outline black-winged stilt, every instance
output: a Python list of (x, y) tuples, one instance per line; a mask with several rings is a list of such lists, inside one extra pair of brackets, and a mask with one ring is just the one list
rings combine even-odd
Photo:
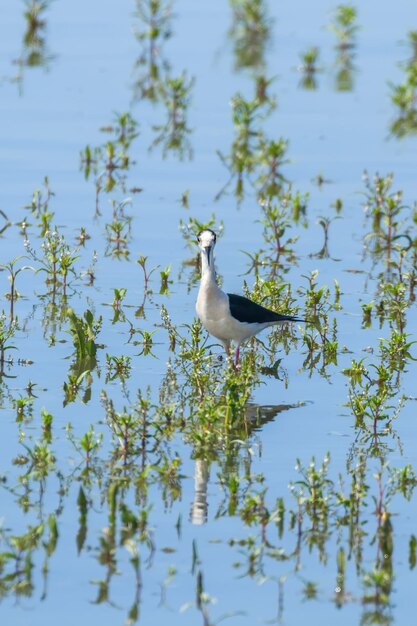
[(287, 322), (306, 321), (296, 317), (280, 314), (266, 308), (242, 296), (223, 292), (217, 284), (214, 263), (214, 249), (216, 241), (216, 235), (211, 229), (205, 229), (198, 234), (198, 242), (201, 252), (201, 280), (196, 305), (196, 311), (203, 325), (209, 333), (222, 342), (229, 357), (231, 340), (236, 344), (235, 364), (238, 365), (240, 345), (246, 340), (268, 327)]

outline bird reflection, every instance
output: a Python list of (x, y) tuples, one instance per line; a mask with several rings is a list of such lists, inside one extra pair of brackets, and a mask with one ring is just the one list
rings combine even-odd
[[(191, 505), (190, 514), (190, 522), (195, 525), (203, 525), (207, 522), (208, 516), (208, 504), (207, 491), (210, 474), (210, 465), (211, 461), (203, 458), (199, 458), (195, 460), (194, 478), (194, 499)], [(261, 405), (250, 403), (247, 404), (244, 417), (247, 427), (248, 438), (254, 433), (258, 431), (267, 423), (272, 422), (279, 413), (305, 405), (301, 402), (296, 404), (266, 405)], [(238, 450), (234, 449), (234, 464), (238, 465), (240, 461), (239, 450), (243, 448), (247, 450), (246, 442), (242, 441)], [(230, 459), (227, 459), (227, 473), (231, 472)], [(219, 465), (222, 465), (222, 459), (219, 458)]]
[(193, 525), (202, 525), (206, 523), (208, 511), (207, 494), (207, 488), (209, 477), (209, 462), (202, 459), (195, 459), (194, 484), (194, 500), (191, 505), (190, 520)]

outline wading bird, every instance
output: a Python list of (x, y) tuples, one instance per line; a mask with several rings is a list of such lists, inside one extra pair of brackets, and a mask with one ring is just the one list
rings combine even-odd
[(230, 344), (232, 340), (236, 346), (235, 364), (238, 365), (240, 345), (246, 340), (268, 327), (287, 322), (306, 321), (296, 317), (280, 314), (266, 308), (242, 296), (223, 292), (217, 284), (214, 263), (214, 249), (216, 241), (216, 235), (211, 229), (205, 229), (198, 234), (198, 242), (201, 253), (201, 280), (196, 305), (197, 314), (207, 331), (222, 342), (225, 348), (228, 358), (230, 358)]

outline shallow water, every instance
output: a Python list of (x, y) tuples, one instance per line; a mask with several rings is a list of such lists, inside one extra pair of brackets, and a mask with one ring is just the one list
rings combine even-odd
[[(359, 4), (350, 89), (336, 89), (336, 35), (327, 27), (337, 6), (331, 2), (265, 3), (271, 30), (262, 67), (236, 69), (231, 6), (225, 1), (199, 6), (186, 0), (173, 3), (171, 21), (172, 36), (160, 44), (158, 63), (169, 63), (169, 75), (194, 78), (185, 117), (190, 131), (183, 140), (184, 153), (152, 145), (168, 115), (163, 105), (138, 95), (137, 82), (148, 70), (137, 62), (147, 45), (133, 34), (144, 28), (134, 1), (67, 3), (58, 0), (44, 8), (42, 29), (44, 62), (35, 67), (15, 63), (29, 52), (22, 42), (27, 26), (20, 1), (4, 6), (0, 29), (1, 192), (0, 207), (11, 224), (0, 236), (2, 266), (33, 249), (35, 256), (15, 262), (39, 270), (43, 239), (35, 217), (25, 208), (47, 175), (53, 195), (49, 204), (55, 224), (73, 249), (81, 226), (91, 237), (77, 251), (66, 300), (45, 281), (46, 272), (23, 270), (15, 280), (20, 297), (13, 304), (19, 323), (1, 382), (2, 433), (0, 439), (3, 494), (0, 572), (3, 620), (18, 626), (79, 623), (214, 624), (226, 617), (236, 624), (324, 622), (337, 619), (340, 624), (393, 623), (408, 625), (412, 621), (416, 509), (413, 476), (405, 498), (389, 471), (416, 465), (414, 406), (415, 361), (408, 359), (393, 403), (403, 394), (409, 398), (377, 446), (366, 443), (349, 406), (349, 380), (342, 372), (354, 360), (376, 363), (379, 338), (388, 338), (396, 323), (387, 319), (380, 325), (374, 311), (370, 328), (363, 324), (362, 305), (378, 299), (384, 261), (364, 254), (364, 238), (371, 228), (371, 218), (365, 216), (363, 172), (394, 175), (393, 190), (402, 190), (407, 208), (416, 201), (415, 135), (397, 139), (389, 131), (397, 112), (390, 98), (389, 83), (401, 83), (410, 53), (406, 34), (417, 25), (415, 2)], [(292, 284), (295, 304), (304, 312), (306, 277), (318, 269), (318, 285), (328, 285), (334, 299), (334, 279), (341, 285), (340, 306), (329, 310), (330, 327), (337, 320), (337, 363), (308, 370), (301, 326), (290, 330), (290, 350), (286, 352), (279, 334), (261, 334), (262, 342), (276, 341), (279, 349), (273, 359), (258, 347), (261, 362), (271, 367), (276, 357), (282, 359), (279, 379), (263, 373), (245, 415), (246, 436), (203, 454), (187, 430), (177, 424), (183, 407), (175, 396), (172, 419), (176, 426), (149, 424), (148, 448), (135, 456), (135, 468), (123, 467), (100, 394), (105, 390), (119, 412), (132, 410), (138, 389), (163, 410), (168, 360), (176, 362), (160, 319), (163, 304), (181, 335), (188, 338), (197, 290), (196, 249), (184, 241), (179, 222), (221, 220), (225, 227), (216, 249), (216, 261), (226, 290), (241, 293), (245, 279), (251, 289), (255, 281), (248, 255), (266, 249), (253, 175), (245, 181), (245, 197), (238, 203), (231, 186), (215, 201), (230, 176), (217, 152), (228, 155), (235, 137), (230, 102), (237, 91), (251, 101), (257, 75), (274, 78), (267, 91), (277, 99), (277, 108), (256, 123), (268, 137), (289, 139), (283, 174), (301, 194), (309, 193), (305, 225), (293, 222), (287, 236), (297, 236), (291, 263), (282, 257), (282, 278)], [(102, 146), (112, 135), (102, 131), (128, 110), (138, 124), (139, 135), (128, 148), (131, 164), (110, 192), (100, 191), (97, 217), (94, 171), (86, 181), (79, 156), (86, 146)], [(70, 402), (64, 389), (75, 358), (66, 310), (69, 304), (81, 318), (86, 308), (104, 319), (91, 384), (80, 381), (80, 393)], [(301, 479), (295, 461), (307, 469), (313, 456), (320, 467), (327, 452), (331, 452), (323, 498), (325, 513), (315, 519), (305, 494), (297, 500), (287, 486)], [(112, 220), (112, 204), (131, 198), (124, 212), (131, 220), (127, 259), (110, 254), (105, 228)], [(47, 445), (55, 459), (40, 476), (33, 460), (34, 446), (46, 443), (40, 410), (53, 414), (52, 439)], [(316, 90), (301, 88), (300, 55), (313, 45), (320, 47)], [(363, 465), (364, 494), (357, 523), (348, 523), (352, 508), (340, 504)], [(107, 380), (106, 355), (131, 357), (131, 373), (124, 382)], [(103, 439), (88, 468), (78, 440), (92, 427)], [(129, 321), (114, 321), (113, 297), (115, 289), (128, 289), (121, 308)], [(0, 272), (1, 308), (10, 313), (8, 271)], [(141, 355), (140, 332), (154, 332), (152, 355)], [(228, 369), (216, 344), (212, 362), (213, 376)], [(416, 328), (413, 301), (408, 305), (406, 331), (412, 341)], [(330, 219), (328, 250), (319, 254), (324, 242), (323, 228), (316, 222), (323, 216)], [(145, 295), (144, 274), (136, 259), (146, 255), (150, 292)], [(170, 266), (168, 293), (161, 293), (160, 271)], [(405, 210), (403, 227), (415, 238), (411, 209)], [(33, 396), (19, 416), (17, 400), (26, 398), (33, 382)], [(55, 303), (63, 319), (45, 323)], [(281, 497), (286, 505), (282, 528), (276, 502)], [(370, 571), (386, 577), (384, 584), (369, 583)], [(28, 219), (27, 245), (17, 223)], [(238, 478), (237, 499), (230, 495), (229, 481)], [(179, 379), (186, 395), (189, 383), (182, 370)], [(182, 207), (181, 196), (189, 190), (189, 208)], [(333, 205), (339, 197), (344, 205), (338, 216)], [(95, 281), (88, 286), (88, 271), (92, 265)]]

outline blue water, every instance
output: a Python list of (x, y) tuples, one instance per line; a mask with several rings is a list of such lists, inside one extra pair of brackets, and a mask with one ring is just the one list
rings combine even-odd
[[(169, 446), (171, 456), (181, 456), (181, 496), (165, 503), (158, 485), (149, 487), (149, 520), (155, 551), (137, 542), (141, 565), (141, 586), (137, 582), (127, 549), (117, 545), (117, 567), (110, 583), (109, 601), (96, 604), (97, 581), (106, 578), (106, 569), (97, 560), (100, 536), (109, 523), (105, 496), (108, 477), (98, 472), (89, 490), (88, 529), (83, 551), (78, 556), (76, 545), (80, 514), (77, 506), (82, 458), (65, 436), (68, 421), (79, 436), (92, 425), (104, 438), (102, 459), (109, 454), (111, 436), (99, 398), (104, 387), (120, 411), (124, 401), (120, 383), (105, 383), (105, 354), (132, 356), (131, 392), (149, 387), (156, 402), (169, 355), (167, 334), (160, 327), (160, 305), (165, 304), (175, 324), (192, 323), (197, 286), (188, 287), (181, 263), (193, 256), (177, 226), (191, 216), (205, 222), (213, 213), (224, 222), (224, 233), (215, 252), (226, 290), (240, 294), (249, 259), (241, 251), (256, 251), (264, 245), (255, 194), (250, 191), (239, 207), (232, 193), (213, 200), (229, 177), (216, 152), (228, 154), (233, 137), (230, 100), (238, 90), (249, 100), (254, 92), (252, 71), (234, 69), (230, 5), (225, 1), (206, 4), (176, 0), (173, 5), (172, 34), (161, 50), (176, 76), (184, 70), (195, 82), (187, 115), (193, 159), (163, 158), (160, 147), (148, 150), (155, 136), (152, 126), (164, 123), (164, 108), (134, 97), (135, 65), (142, 47), (133, 34), (140, 26), (133, 0), (67, 3), (57, 0), (46, 9), (45, 45), (50, 59), (45, 67), (23, 69), (20, 83), (15, 82), (24, 29), (24, 2), (3, 3), (0, 24), (0, 208), (14, 224), (22, 220), (34, 191), (47, 175), (55, 195), (50, 204), (59, 228), (72, 243), (83, 225), (91, 236), (77, 264), (85, 271), (97, 252), (94, 287), (77, 280), (69, 304), (80, 314), (88, 307), (104, 317), (99, 372), (95, 371), (91, 402), (63, 405), (63, 386), (71, 362), (72, 346), (65, 327), (56, 330), (56, 346), (41, 330), (45, 313), (39, 296), (45, 292), (44, 275), (28, 271), (18, 275), (16, 312), (22, 325), (14, 341), (17, 348), (1, 404), (0, 476), (4, 477), (1, 554), (11, 549), (7, 539), (57, 514), (59, 536), (56, 550), (49, 561), (46, 591), (42, 582), (43, 547), (33, 551), (33, 591), (26, 597), (6, 590), (0, 606), (4, 623), (21, 626), (80, 623), (123, 624), (138, 592), (139, 622), (147, 626), (205, 623), (195, 605), (197, 570), (203, 573), (204, 588), (210, 596), (208, 625), (230, 615), (228, 622), (245, 625), (280, 622), (289, 626), (310, 623), (360, 624), (366, 607), (361, 604), (364, 572), (372, 569), (376, 552), (374, 502), (378, 463), (370, 461), (368, 475), (370, 489), (361, 570), (358, 575), (352, 558), (346, 562), (347, 600), (339, 610), (333, 601), (336, 582), (336, 556), (339, 546), (347, 547), (346, 529), (332, 528), (323, 559), (303, 545), (300, 567), (266, 556), (262, 573), (245, 577), (245, 550), (229, 542), (259, 535), (259, 527), (246, 525), (239, 516), (222, 515), (224, 466), (219, 459), (209, 464), (207, 523), (200, 525), (190, 523), (190, 509), (195, 496), (193, 449), (177, 434)], [(303, 370), (304, 355), (296, 351), (282, 357), (290, 384), (266, 377), (252, 400), (259, 405), (295, 405), (265, 424), (237, 454), (254, 475), (263, 474), (270, 509), (278, 497), (286, 498), (287, 510), (296, 506), (287, 485), (298, 478), (294, 466), (298, 457), (306, 467), (313, 455), (319, 463), (330, 450), (329, 477), (337, 484), (356, 436), (343, 368), (368, 355), (388, 329), (361, 329), (361, 303), (372, 301), (378, 283), (367, 275), (372, 263), (363, 260), (364, 210), (362, 172), (395, 173), (394, 189), (403, 189), (405, 204), (412, 205), (417, 195), (415, 172), (415, 136), (398, 141), (388, 133), (395, 114), (387, 84), (402, 81), (400, 62), (407, 60), (406, 32), (417, 27), (415, 2), (359, 4), (352, 92), (335, 91), (335, 35), (326, 27), (336, 6), (334, 2), (300, 0), (289, 3), (268, 3), (272, 34), (266, 49), (266, 76), (274, 79), (269, 91), (277, 97), (277, 108), (264, 124), (265, 133), (289, 139), (288, 160), (282, 171), (300, 192), (309, 193), (308, 228), (294, 227), (299, 264), (288, 273), (295, 290), (306, 283), (302, 276), (318, 268), (320, 285), (340, 282), (342, 310), (336, 313), (339, 346), (348, 348), (328, 370), (329, 380)], [(129, 170), (127, 187), (143, 187), (141, 194), (114, 193), (119, 200), (131, 195), (132, 234), (129, 262), (105, 257), (105, 226), (112, 212), (108, 196), (101, 194), (102, 217), (96, 220), (94, 180), (85, 181), (80, 168), (80, 151), (107, 141), (101, 129), (126, 110), (138, 121), (140, 133), (131, 150), (135, 164)], [(386, 612), (393, 623), (406, 626), (412, 623), (414, 571), (408, 565), (409, 540), (415, 529), (416, 504), (397, 495), (389, 505), (395, 532), (394, 587)], [(127, 327), (111, 324), (113, 288), (127, 287), (126, 314), (132, 318), (143, 297), (143, 275), (136, 259), (147, 255), (153, 293), (145, 303), (146, 318), (135, 321), (141, 330), (155, 331), (154, 357), (138, 357), (139, 348), (128, 343)], [(41, 437), (40, 408), (54, 414), (52, 445), (62, 482), (54, 472), (43, 481), (29, 480), (27, 510), (19, 500), (25, 489), (24, 469), (12, 461)], [(394, 426), (402, 445), (393, 440), (388, 464), (393, 467), (416, 466), (414, 400), (405, 404)], [(316, 92), (300, 89), (300, 54), (312, 45), (320, 46)], [(0, 237), (1, 265), (26, 252), (16, 224)], [(29, 381), (36, 383), (32, 422), (18, 427), (13, 401), (25, 394)], [(330, 223), (328, 259), (314, 257), (323, 244), (323, 232), (316, 219), (336, 214), (331, 206), (338, 197), (343, 199), (341, 218)], [(159, 296), (159, 271), (170, 264), (170, 296)], [(292, 554), (297, 537), (286, 518), (282, 547)], [(405, 394), (415, 396), (413, 363), (403, 381)], [(307, 601), (301, 590), (307, 581), (317, 582), (317, 598)], [(8, 309), (6, 272), (0, 273), (1, 308)], [(131, 491), (128, 504), (138, 515), (143, 504)], [(415, 333), (414, 306), (409, 310), (407, 332)], [(29, 230), (30, 245), (40, 246), (35, 227)], [(186, 189), (190, 191), (188, 211), (179, 202)], [(312, 180), (320, 174), (330, 181), (319, 188)], [(192, 572), (193, 541), (200, 562)], [(17, 366), (16, 358), (34, 361), (32, 365)], [(273, 543), (278, 541), (272, 526), (266, 531)], [(169, 580), (169, 567), (177, 571)]]

